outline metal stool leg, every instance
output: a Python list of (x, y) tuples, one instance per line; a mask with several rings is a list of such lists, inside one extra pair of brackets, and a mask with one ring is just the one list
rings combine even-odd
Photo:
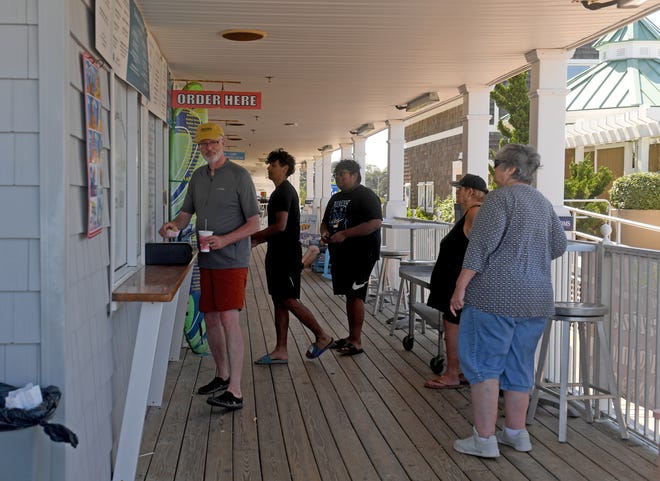
[[(580, 358), (580, 376), (582, 383), (582, 394), (586, 396), (591, 394), (591, 390), (592, 390), (589, 379), (589, 342), (587, 329), (589, 324), (582, 322), (576, 324), (579, 335), (580, 350), (579, 354)], [(593, 423), (594, 419), (594, 415), (593, 408), (594, 404), (591, 399), (583, 399), (587, 423)]]
[(373, 315), (376, 315), (376, 313), (382, 311), (382, 302), (384, 289), (385, 277), (387, 275), (387, 271), (389, 258), (384, 256), (381, 260), (377, 290), (374, 303)]
[(401, 277), (399, 287), (399, 291), (397, 297), (394, 314), (390, 327), (390, 336), (394, 335), (394, 332), (396, 328), (396, 324), (398, 323), (398, 316), (402, 298), (404, 291), (404, 284), (405, 280)]
[(534, 386), (532, 391), (532, 395), (530, 401), (526, 420), (526, 424), (531, 424), (534, 418), (540, 394), (539, 386), (541, 385), (543, 373), (544, 372), (548, 348), (552, 326), (552, 320), (548, 320), (544, 333), (542, 338), (538, 364), (536, 373)]
[(567, 432), (567, 397), (568, 381), (569, 359), (569, 346), (571, 322), (561, 322), (560, 375), (560, 384), (559, 417), (559, 433), (558, 438), (559, 442), (566, 442)]

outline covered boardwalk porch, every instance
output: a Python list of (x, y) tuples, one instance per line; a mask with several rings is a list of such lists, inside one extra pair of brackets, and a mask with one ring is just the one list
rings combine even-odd
[[(201, 358), (184, 348), (180, 361), (169, 365), (162, 408), (148, 408), (136, 479), (208, 481), (213, 480), (481, 480), (657, 480), (657, 451), (633, 437), (623, 442), (612, 424), (606, 421), (589, 425), (581, 418), (568, 418), (568, 443), (557, 442), (557, 416), (553, 407), (543, 406), (538, 409), (535, 423), (529, 427), (534, 449), (526, 454), (504, 446), (498, 460), (483, 460), (455, 452), (451, 446), (455, 438), (468, 436), (471, 428), (469, 390), (427, 390), (421, 384), (432, 375), (428, 362), (436, 353), (436, 330), (416, 336), (413, 351), (404, 351), (401, 340), (405, 330), (390, 337), (385, 319), (392, 315), (391, 309), (377, 316), (366, 315), (363, 341), (365, 354), (346, 358), (329, 351), (313, 362), (306, 359), (303, 353), (313, 339), (294, 318), (291, 323), (288, 366), (255, 366), (252, 361), (273, 347), (274, 331), (271, 302), (266, 290), (263, 264), (264, 248), (254, 249), (248, 284), (246, 309), (241, 313), (246, 346), (243, 386), (245, 408), (233, 413), (206, 405), (204, 396), (192, 394), (214, 375), (211, 358)], [(330, 281), (310, 271), (304, 271), (302, 299), (335, 338), (347, 335), (343, 300), (333, 295)]]

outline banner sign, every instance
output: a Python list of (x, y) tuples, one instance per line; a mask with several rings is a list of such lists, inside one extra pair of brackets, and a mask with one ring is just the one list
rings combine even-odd
[(218, 91), (200, 91), (194, 92), (182, 90), (172, 90), (171, 103), (171, 108), (198, 108), (243, 109), (261, 109), (261, 92), (240, 92)]
[(564, 231), (570, 231), (574, 230), (573, 221), (573, 217), (569, 215), (570, 216), (559, 216), (559, 219), (564, 229)]
[(245, 159), (245, 152), (243, 151), (226, 151), (225, 149), (224, 153), (226, 158), (230, 160), (237, 161), (244, 161)]

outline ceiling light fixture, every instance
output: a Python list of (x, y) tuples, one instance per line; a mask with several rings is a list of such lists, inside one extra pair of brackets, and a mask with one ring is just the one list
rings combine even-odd
[(617, 3), (617, 8), (638, 8), (648, 0), (618, 0)]
[(581, 3), (584, 7), (590, 10), (597, 10), (615, 5), (619, 8), (624, 9), (638, 8), (648, 0), (608, 0), (604, 1), (598, 0), (573, 0), (574, 3), (577, 2)]
[(267, 36), (267, 33), (263, 31), (250, 29), (231, 29), (220, 32), (220, 35), (224, 38), (233, 41), (243, 42), (248, 41), (253, 41), (262, 39)]
[(396, 108), (400, 110), (406, 110), (406, 112), (414, 112), (435, 102), (439, 101), (439, 97), (437, 92), (427, 92), (411, 100), (404, 104), (395, 105)]
[(353, 135), (363, 135), (372, 131), (375, 130), (374, 124), (372, 123), (366, 123), (361, 125), (355, 129), (348, 131)]
[(286, 122), (285, 121), (284, 126), (290, 127), (294, 127), (298, 125), (296, 122)]
[(332, 145), (328, 144), (327, 144), (323, 146), (318, 148), (317, 150), (321, 152), (332, 149)]
[(225, 127), (226, 126), (245, 126), (245, 123), (241, 121), (237, 120), (223, 119), (218, 119), (212, 118), (214, 119), (209, 119), (209, 121), (214, 122), (224, 122)]

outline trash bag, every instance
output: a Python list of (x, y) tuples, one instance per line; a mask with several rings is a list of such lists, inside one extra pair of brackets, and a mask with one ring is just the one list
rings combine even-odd
[(44, 431), (50, 438), (53, 442), (65, 442), (70, 444), (75, 448), (78, 444), (78, 439), (77, 435), (63, 425), (47, 422), (53, 415), (61, 397), (61, 391), (55, 386), (49, 386), (41, 389), (43, 401), (40, 405), (32, 409), (27, 410), (23, 409), (10, 409), (5, 407), (5, 400), (8, 393), (19, 388), (4, 383), (0, 383), (0, 431), (10, 431), (29, 427), (39, 425), (43, 427)]

